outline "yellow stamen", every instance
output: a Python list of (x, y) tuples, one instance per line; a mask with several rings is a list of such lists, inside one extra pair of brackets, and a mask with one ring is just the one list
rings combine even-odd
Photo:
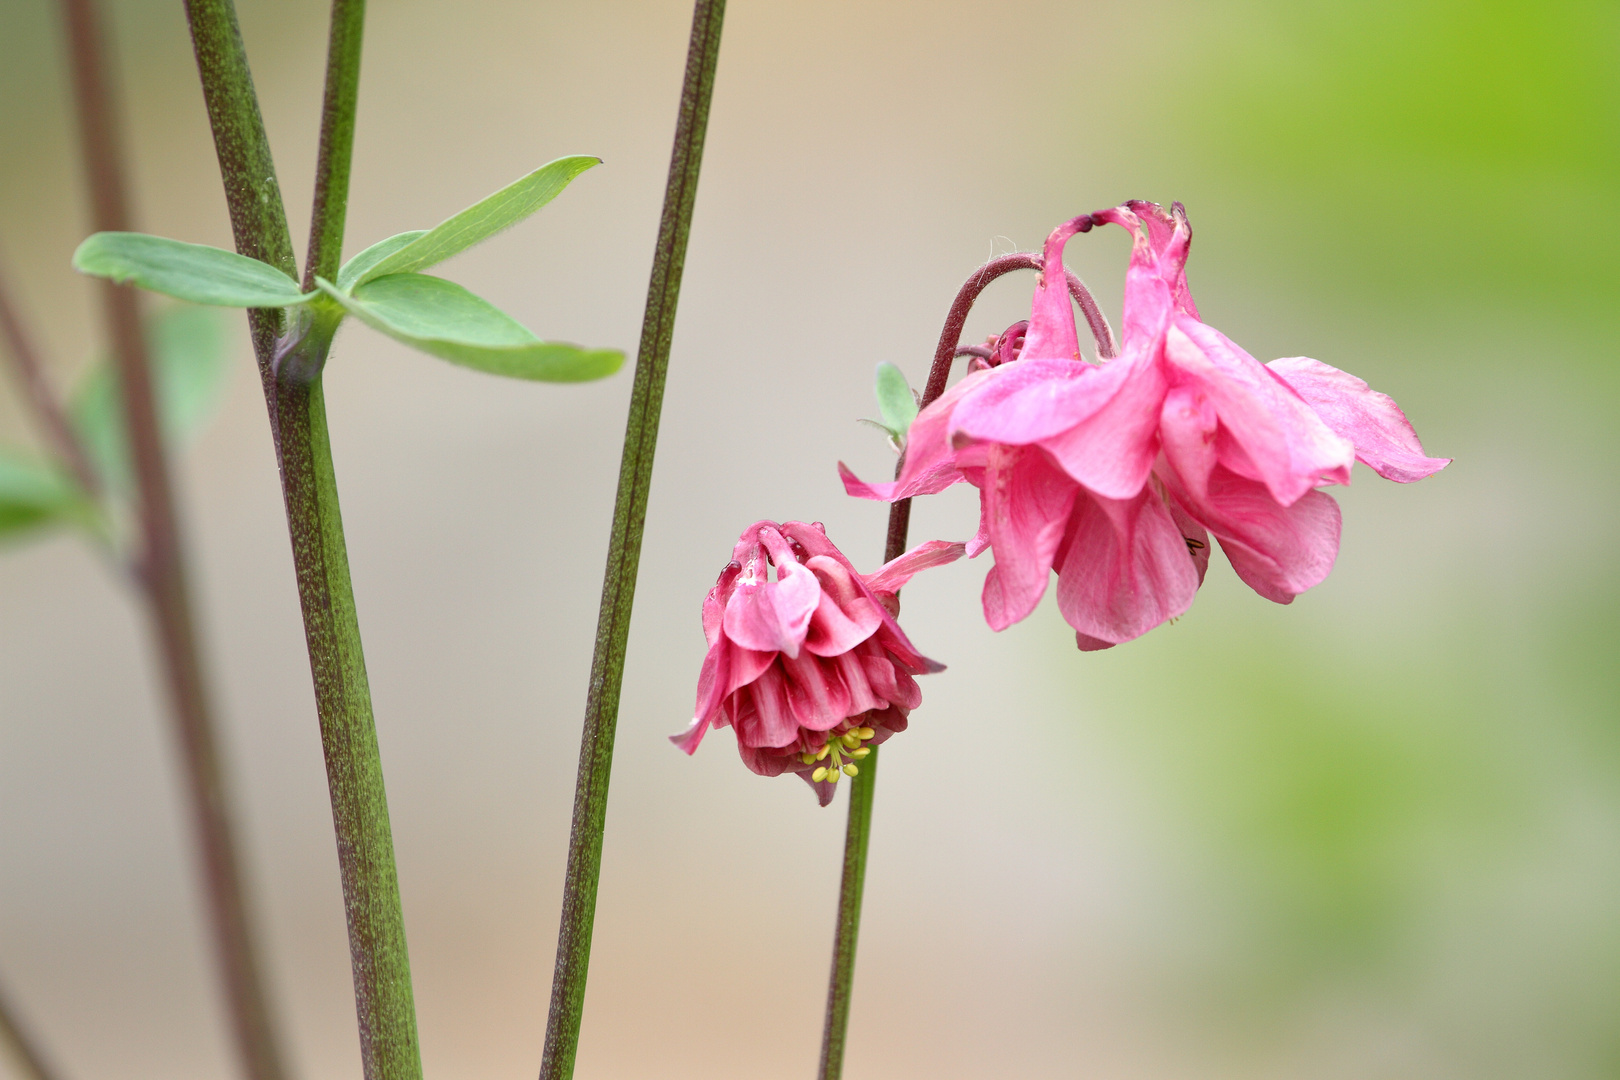
[(813, 763), (816, 759), (816, 755), (811, 752), (804, 752), (799, 755), (802, 763), (807, 764)]
[(824, 744), (815, 755), (815, 760), (824, 760), (827, 756), (830, 749), (830, 745)]
[(852, 763), (843, 765), (843, 771), (845, 775), (853, 776), (857, 775), (859, 771), (857, 766)]
[(872, 748), (864, 746), (851, 752), (850, 756), (857, 759), (863, 759), (871, 753)]
[(861, 739), (857, 732), (851, 731), (841, 736), (840, 740), (846, 748), (852, 749), (860, 745)]
[(828, 770), (826, 777), (827, 782), (836, 784), (839, 778), (839, 772), (835, 769)]
[(869, 740), (873, 738), (875, 734), (875, 730), (870, 727), (863, 727), (856, 730), (856, 734), (863, 740)]
[(825, 779), (828, 773), (828, 769), (824, 767), (818, 767), (812, 772), (811, 777), (814, 782), (819, 782)]

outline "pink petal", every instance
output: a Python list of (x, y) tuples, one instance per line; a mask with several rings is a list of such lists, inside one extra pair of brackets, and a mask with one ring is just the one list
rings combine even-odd
[(1156, 492), (1148, 488), (1131, 500), (1110, 500), (1083, 494), (1075, 506), (1070, 527), (1073, 534), (1059, 570), (1057, 601), (1065, 620), (1084, 637), (1115, 643), (1127, 641), (1184, 612), (1192, 604), (1200, 579), (1182, 533)]
[(766, 580), (767, 568), (762, 555), (752, 556), (744, 563), (733, 593), (727, 603), (722, 625), (726, 636), (745, 648), (764, 651), (779, 651), (789, 656), (796, 656), (805, 639), (810, 620), (819, 602), (821, 590), (816, 577), (793, 558), (786, 542), (774, 528), (761, 529), (761, 539), (768, 545), (778, 547), (775, 552), (778, 578), (775, 582)]
[(874, 691), (866, 674), (864, 662), (857, 653), (845, 653), (835, 658), (840, 675), (850, 697), (849, 709), (852, 715), (883, 707), (886, 703), (883, 698)]
[(1094, 375), (1081, 383), (1094, 407), (1089, 415), (1066, 431), (1038, 442), (1069, 475), (1089, 489), (1107, 498), (1132, 498), (1143, 488), (1159, 449), (1157, 431), (1159, 411), (1167, 386), (1163, 370), (1153, 354), (1132, 342), (1121, 357), (1094, 369)]
[(1063, 250), (1068, 239), (1080, 231), (1091, 227), (1091, 218), (1082, 215), (1061, 225), (1048, 236), (1043, 249), (1043, 267), (1033, 298), (1030, 321), (1021, 355), (1026, 360), (1058, 360), (1077, 361), (1081, 359), (1075, 321), (1063, 258)]
[(1267, 368), (1218, 332), (1186, 315), (1176, 316), (1165, 340), (1165, 356), (1182, 385), (1190, 384), (1209, 397), (1224, 430), (1242, 453), (1240, 458), (1223, 451), (1220, 463), (1240, 473), (1255, 472), (1251, 478), (1264, 482), (1278, 502), (1286, 506), (1322, 483), (1349, 483), (1355, 448), (1335, 433), (1296, 394), (1288, 393)]
[(862, 576), (866, 586), (876, 592), (897, 592), (916, 574), (926, 569), (954, 562), (965, 554), (965, 544), (933, 540), (917, 546), (885, 564), (872, 574)]
[(809, 730), (824, 731), (837, 725), (850, 714), (851, 697), (842, 680), (836, 677), (836, 667), (819, 657), (803, 656), (796, 659), (783, 658), (783, 667), (787, 675), (787, 697), (791, 711), (798, 725)]
[(805, 643), (805, 649), (816, 656), (833, 656), (846, 652), (875, 632), (882, 623), (884, 611), (860, 589), (850, 571), (831, 558), (818, 555), (811, 558), (806, 565), (820, 581), (822, 590), (820, 601), (811, 619)]
[(1363, 380), (1306, 356), (1278, 359), (1265, 366), (1301, 396), (1333, 431), (1353, 444), (1358, 458), (1385, 478), (1404, 483), (1420, 480), (1444, 468), (1452, 460), (1426, 457), (1419, 439), (1402, 410), (1389, 396), (1372, 390)]
[(951, 414), (962, 396), (973, 391), (992, 371), (970, 373), (919, 413), (907, 434), (906, 450), (898, 477), (893, 483), (867, 483), (860, 480), (841, 462), (838, 467), (847, 493), (856, 497), (888, 501), (939, 492), (962, 479), (948, 431)]
[(1079, 486), (1038, 449), (992, 446), (981, 492), (995, 563), (986, 578), (981, 601), (990, 628), (999, 631), (1027, 616), (1035, 608), (1046, 589), (1054, 555), (1061, 540)]
[(797, 740), (799, 726), (792, 715), (788, 700), (785, 672), (779, 667), (774, 667), (739, 693), (739, 713), (735, 725), (739, 742), (756, 747), (785, 747)]
[(1095, 413), (1108, 399), (1090, 391), (1092, 378), (1102, 370), (1090, 364), (1064, 360), (1027, 359), (992, 369), (972, 392), (962, 397), (950, 419), (949, 434), (952, 445), (960, 445), (964, 438), (1021, 446), (1062, 433)]
[(1220, 540), (1221, 546), (1241, 579), (1262, 596), (1279, 603), (1290, 603), (1293, 597), (1326, 578), (1337, 555), (1341, 520), (1337, 503), (1327, 495), (1313, 490), (1286, 508), (1276, 502), (1265, 485), (1218, 467), (1210, 477), (1207, 498), (1195, 501), (1169, 477), (1167, 483), (1188, 514), (1200, 521)]

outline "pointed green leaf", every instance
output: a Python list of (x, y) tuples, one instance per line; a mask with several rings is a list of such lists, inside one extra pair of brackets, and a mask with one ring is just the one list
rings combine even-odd
[[(157, 402), (166, 436), (172, 445), (183, 445), (219, 407), (228, 386), (231, 369), (227, 335), (219, 315), (204, 308), (177, 305), (149, 321), (147, 331), (155, 372)], [(127, 489), (130, 473), (116, 373), (110, 362), (104, 361), (95, 366), (77, 390), (69, 406), (71, 418), (103, 482), (113, 490)]]
[[(530, 216), (554, 198), (579, 174), (600, 163), (600, 159), (587, 156), (570, 156), (553, 161), (450, 218), (405, 246), (388, 254), (363, 272), (352, 276), (355, 286), (384, 276), (420, 271), (445, 260)], [(340, 272), (340, 285), (346, 285)]]
[(81, 492), (47, 466), (7, 452), (0, 452), (0, 539), (31, 528), (54, 523), (83, 522), (91, 509)]
[(611, 375), (624, 363), (622, 352), (539, 341), (529, 330), (492, 305), (452, 282), (427, 275), (411, 273), (390, 275), (364, 283), (347, 294), (319, 278), (318, 285), (351, 314), (381, 332), (426, 353), (460, 365), (503, 376), (549, 382), (587, 381)]
[(883, 424), (897, 441), (903, 441), (905, 435), (918, 412), (917, 401), (902, 372), (893, 363), (881, 362), (877, 365), (876, 382), (876, 395)]
[(250, 308), (291, 306), (305, 302), (316, 294), (301, 294), (296, 282), (269, 264), (218, 248), (138, 233), (102, 232), (88, 237), (74, 253), (72, 265), (87, 275), (109, 278), (118, 283), (132, 282), (139, 287), (198, 304)]
[(377, 264), (413, 241), (425, 235), (427, 230), (414, 230), (392, 236), (367, 248), (347, 261), (340, 270), (336, 283), (339, 289), (347, 291)]

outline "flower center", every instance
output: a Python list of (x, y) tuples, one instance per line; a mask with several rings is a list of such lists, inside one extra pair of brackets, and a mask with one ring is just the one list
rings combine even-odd
[(876, 735), (872, 727), (851, 727), (841, 732), (828, 732), (826, 742), (816, 750), (803, 752), (799, 755), (802, 763), (808, 765), (818, 762), (824, 762), (815, 768), (811, 775), (812, 781), (836, 783), (841, 775), (856, 776), (859, 771), (856, 761), (863, 759), (871, 753), (871, 746), (864, 745)]

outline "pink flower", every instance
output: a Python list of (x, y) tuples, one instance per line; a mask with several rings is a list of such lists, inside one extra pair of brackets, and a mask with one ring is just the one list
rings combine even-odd
[[(1025, 340), (1016, 361), (971, 373), (922, 412), (913, 424), (902, 472), (894, 484), (864, 484), (842, 467), (846, 488), (853, 495), (889, 500), (936, 492), (964, 478), (981, 491), (981, 528), (967, 549), (974, 556), (988, 545), (996, 559), (982, 594), (986, 620), (998, 631), (1030, 614), (1044, 593), (1051, 569), (1059, 573), (1058, 606), (1083, 649), (1104, 648), (1133, 638), (1188, 609), (1205, 572), (1212, 532), (1241, 578), (1266, 598), (1285, 603), (1326, 576), (1337, 554), (1339, 507), (1317, 485), (1348, 482), (1357, 457), (1388, 478), (1409, 483), (1449, 463), (1425, 456), (1416, 435), (1395, 403), (1354, 377), (1313, 360), (1298, 357), (1263, 365), (1199, 319), (1184, 272), (1191, 235), (1183, 209), (1134, 202), (1063, 224), (1048, 239)], [(1124, 344), (1120, 358), (1097, 365), (1082, 361), (1060, 260), (1066, 239), (1096, 222), (1120, 223), (1135, 235), (1124, 300)]]
[(744, 530), (732, 559), (703, 603), (703, 624), (709, 647), (699, 677), (695, 717), (687, 731), (670, 739), (690, 755), (710, 727), (732, 726), (744, 764), (762, 776), (796, 773), (813, 786), (822, 805), (830, 803), (839, 774), (855, 775), (870, 746), (907, 727), (908, 712), (921, 704), (921, 694), (912, 676), (943, 670), (943, 666), (918, 654), (895, 620), (896, 593), (916, 572), (960, 558), (965, 546), (931, 540), (867, 575), (861, 575), (826, 536), (820, 523), (759, 521)]

